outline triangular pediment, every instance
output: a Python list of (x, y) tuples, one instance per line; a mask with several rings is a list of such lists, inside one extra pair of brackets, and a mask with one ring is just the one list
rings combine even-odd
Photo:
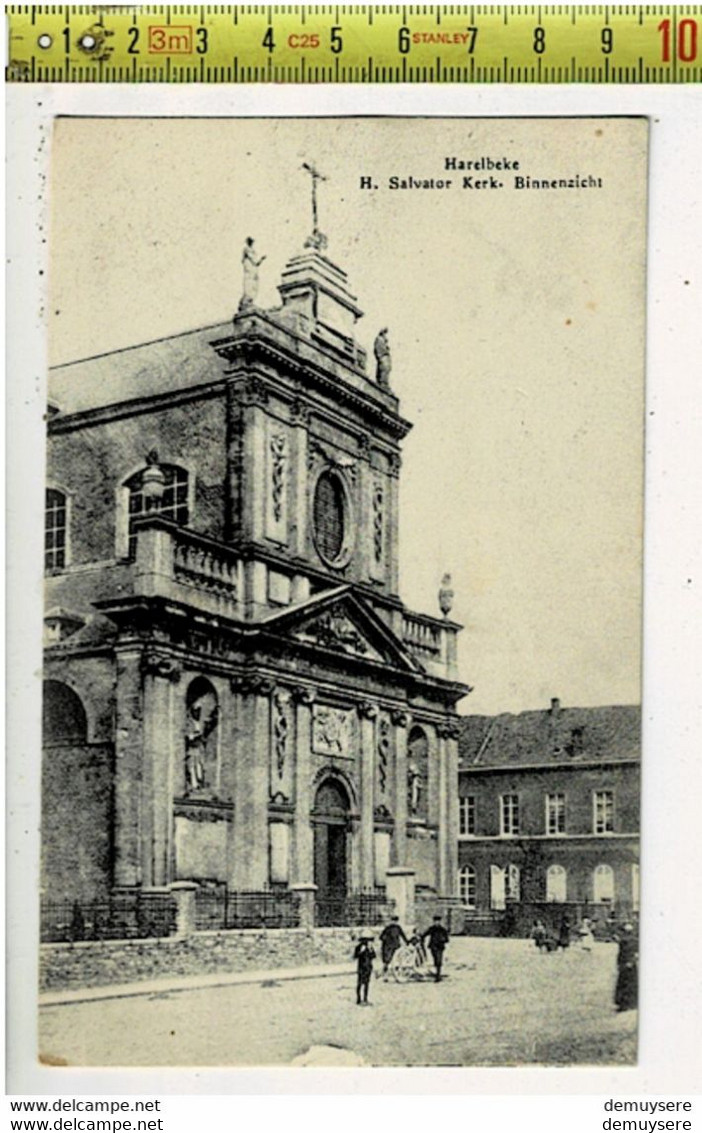
[(384, 664), (416, 672), (419, 666), (407, 649), (369, 603), (346, 585), (323, 593), (265, 619), (264, 624), (266, 630), (310, 646), (375, 663)]

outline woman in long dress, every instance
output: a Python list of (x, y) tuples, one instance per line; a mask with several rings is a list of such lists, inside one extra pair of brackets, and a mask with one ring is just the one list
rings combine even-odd
[(627, 923), (623, 926), (619, 939), (617, 962), (617, 978), (614, 995), (614, 1001), (618, 1011), (624, 1011), (636, 1008), (638, 1000), (638, 942), (631, 923)]

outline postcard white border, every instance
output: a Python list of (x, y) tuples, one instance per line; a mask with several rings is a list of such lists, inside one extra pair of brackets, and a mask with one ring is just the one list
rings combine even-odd
[[(694, 1093), (699, 1085), (699, 949), (702, 936), (702, 908), (695, 876), (700, 856), (698, 800), (702, 795), (702, 761), (699, 750), (702, 654), (700, 627), (700, 353), (702, 246), (699, 223), (702, 138), (702, 91), (692, 87), (300, 87), (36, 86), (6, 87), (8, 115), (8, 419), (7, 442), (8, 496), (8, 840), (8, 1092), (31, 1094), (404, 1094), (541, 1095)], [(56, 113), (85, 115), (218, 116), (379, 114), (485, 116), (647, 115), (652, 126), (649, 218), (643, 815), (643, 935), (640, 1058), (637, 1068), (388, 1070), (322, 1073), (267, 1069), (79, 1070), (39, 1067), (35, 1061), (39, 763), (30, 755), (40, 749), (40, 723), (33, 691), (40, 665), (40, 522), (43, 473), (46, 348), (42, 309), (45, 303), (46, 240), (49, 125)]]

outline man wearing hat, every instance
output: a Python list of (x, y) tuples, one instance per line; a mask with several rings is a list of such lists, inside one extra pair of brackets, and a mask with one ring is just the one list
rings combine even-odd
[(365, 932), (360, 935), (359, 940), (354, 952), (354, 958), (357, 962), (357, 1005), (368, 1005), (368, 990), (373, 968), (373, 964), (376, 954), (371, 945), (373, 938), (372, 934)]
[(443, 925), (441, 916), (437, 914), (433, 919), (433, 923), (422, 935), (422, 939), (429, 938), (429, 949), (433, 957), (435, 969), (435, 981), (440, 982), (444, 950), (449, 941), (449, 935), (446, 929)]

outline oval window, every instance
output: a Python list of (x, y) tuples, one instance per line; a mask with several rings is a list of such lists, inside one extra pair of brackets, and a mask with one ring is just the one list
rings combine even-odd
[(314, 500), (314, 520), (315, 540), (319, 553), (326, 561), (333, 563), (339, 560), (344, 550), (346, 518), (345, 509), (345, 493), (338, 476), (326, 470), (320, 476), (317, 483)]

